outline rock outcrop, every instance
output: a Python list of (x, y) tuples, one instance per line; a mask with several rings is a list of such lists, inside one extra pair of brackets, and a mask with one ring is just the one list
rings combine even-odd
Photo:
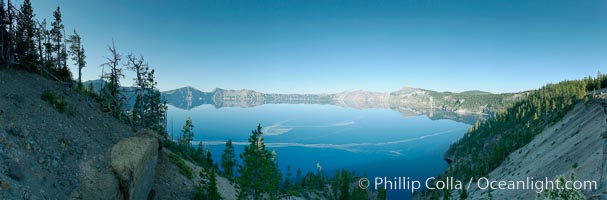
[(142, 134), (140, 135), (128, 138), (122, 140), (112, 147), (111, 154), (111, 166), (113, 171), (118, 179), (121, 196), (121, 199), (147, 199), (151, 192), (152, 187), (154, 183), (154, 179), (156, 167), (158, 160), (158, 156), (159, 142), (158, 138), (150, 134)]

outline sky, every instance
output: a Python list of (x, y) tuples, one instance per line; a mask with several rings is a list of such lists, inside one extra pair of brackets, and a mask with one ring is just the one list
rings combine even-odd
[[(329, 93), (362, 89), (381, 92), (395, 91), (405, 86), (444, 91), (482, 90), (496, 93), (521, 91), (538, 88), (547, 83), (596, 75), (599, 70), (607, 73), (607, 0), (572, 1), (568, 0), (426, 0), (370, 1), (260, 0), (174, 1), (110, 0), (97, 1), (67, 0), (31, 0), (37, 18), (51, 20), (53, 11), (60, 5), (66, 32), (71, 33), (75, 28), (82, 37), (88, 64), (83, 71), (83, 80), (98, 79), (102, 70), (101, 65), (108, 54), (107, 47), (114, 40), (118, 50), (124, 55), (132, 52), (136, 55), (143, 55), (155, 71), (160, 90), (191, 86), (207, 92), (215, 88), (236, 89), (250, 89), (270, 93)], [(132, 85), (132, 74), (128, 72), (123, 85)], [(19, 5), (21, 0), (12, 0)]]

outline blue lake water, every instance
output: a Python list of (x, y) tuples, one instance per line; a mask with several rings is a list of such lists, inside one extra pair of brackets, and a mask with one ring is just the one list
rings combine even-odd
[[(343, 168), (356, 171), (361, 175), (365, 171), (373, 184), (373, 177), (409, 177), (415, 180), (424, 180), (428, 177), (435, 176), (442, 172), (447, 165), (442, 156), (451, 143), (462, 137), (469, 125), (449, 120), (432, 120), (425, 116), (405, 117), (396, 111), (387, 109), (363, 109), (347, 108), (330, 105), (296, 104), (268, 104), (251, 108), (227, 107), (217, 109), (210, 105), (203, 105), (190, 110), (183, 110), (169, 105), (169, 132), (173, 132), (174, 137), (178, 138), (187, 116), (192, 117), (196, 141), (202, 141), (205, 146), (211, 150), (214, 161), (219, 162), (226, 140), (231, 139), (235, 144), (236, 153), (240, 154), (252, 130), (260, 123), (263, 128), (265, 142), (268, 149), (276, 151), (278, 164), (282, 172), (286, 175), (287, 165), (291, 166), (292, 181), (295, 177), (296, 168), (301, 168), (303, 174), (310, 172), (317, 172), (317, 162), (322, 166), (323, 175), (332, 177), (335, 170)], [(388, 198), (409, 199), (411, 194), (409, 191), (388, 191)]]

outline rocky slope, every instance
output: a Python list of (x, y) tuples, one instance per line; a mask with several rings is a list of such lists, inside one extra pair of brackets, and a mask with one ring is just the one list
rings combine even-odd
[[(110, 151), (111, 147), (122, 139), (134, 135), (130, 128), (107, 114), (102, 112), (98, 105), (92, 100), (59, 83), (48, 80), (38, 75), (17, 71), (0, 70), (0, 179), (2, 187), (1, 199), (65, 199), (72, 198), (97, 199), (106, 198), (110, 195), (117, 195), (118, 188), (111, 186), (117, 182), (110, 167), (111, 158)], [(41, 95), (46, 91), (51, 91), (57, 95), (64, 96), (67, 103), (66, 113), (61, 113), (48, 102), (42, 100)]]
[[(38, 75), (25, 72), (0, 69), (0, 199), (160, 199), (153, 197), (165, 195), (152, 190), (157, 177), (157, 164), (166, 164), (159, 154), (162, 140), (156, 133), (146, 130), (136, 131), (103, 111), (96, 101), (60, 83), (46, 79)], [(47, 100), (43, 100), (43, 94), (51, 94), (65, 104), (62, 109)]]
[[(593, 181), (597, 183), (598, 189), (581, 190), (587, 199), (607, 199), (607, 95), (603, 95), (595, 96), (588, 101), (579, 103), (560, 120), (548, 126), (529, 143), (509, 155), (501, 165), (489, 173), (486, 178), (497, 181), (526, 181), (528, 177), (537, 180), (553, 180), (561, 174), (569, 180), (569, 176), (573, 173), (578, 181)], [(492, 199), (536, 199), (536, 190), (525, 190), (500, 189), (491, 191)], [(486, 190), (479, 189), (475, 181), (468, 192), (468, 199), (486, 199), (488, 195)], [(416, 195), (414, 199), (429, 199), (429, 196)], [(452, 196), (459, 197), (460, 191), (453, 191)], [(463, 180), (464, 184), (468, 184), (468, 180)]]
[[(528, 144), (510, 155), (506, 161), (487, 176), (494, 180), (523, 180), (527, 177), (533, 177), (537, 180), (547, 178), (553, 180), (558, 174), (569, 178), (569, 174), (574, 173), (577, 180), (586, 181), (597, 181), (599, 190), (582, 190), (589, 199), (607, 199), (607, 113), (605, 96), (587, 103), (580, 103), (560, 121), (546, 128)], [(535, 199), (536, 193), (531, 190), (496, 190), (491, 193), (497, 199)], [(483, 197), (482, 191), (476, 188), (470, 191), (471, 200)]]

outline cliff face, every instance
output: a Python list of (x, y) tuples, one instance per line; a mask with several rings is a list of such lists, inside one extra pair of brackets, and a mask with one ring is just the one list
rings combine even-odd
[[(510, 155), (502, 164), (487, 176), (492, 180), (524, 180), (528, 177), (532, 177), (536, 180), (543, 180), (547, 178), (552, 181), (558, 175), (563, 175), (568, 178), (571, 173), (575, 174), (576, 180), (587, 181), (597, 181), (599, 190), (583, 190), (584, 194), (589, 198), (607, 199), (607, 116), (605, 108), (606, 100), (602, 96), (603, 99), (591, 101), (590, 103), (580, 103), (561, 120), (551, 126), (547, 127), (528, 144)], [(495, 190), (491, 192), (495, 199), (534, 199), (537, 194), (531, 190)], [(480, 189), (474, 187), (469, 193), (469, 199), (479, 199), (486, 196)]]

